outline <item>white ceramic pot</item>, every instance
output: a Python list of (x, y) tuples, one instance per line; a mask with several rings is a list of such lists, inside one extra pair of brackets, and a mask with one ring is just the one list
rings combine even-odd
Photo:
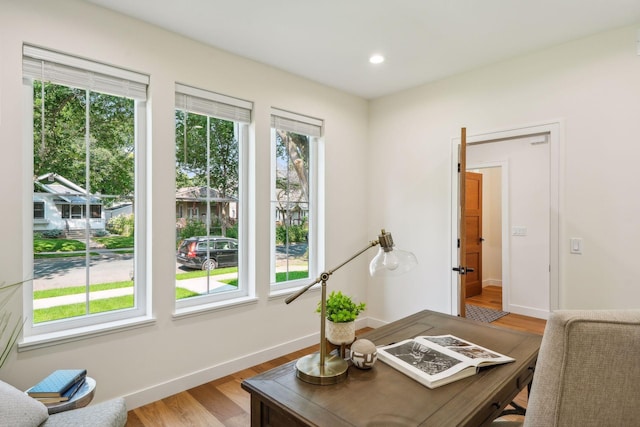
[(328, 341), (335, 345), (349, 344), (353, 342), (355, 338), (355, 321), (342, 323), (335, 323), (329, 320), (326, 320), (326, 337)]

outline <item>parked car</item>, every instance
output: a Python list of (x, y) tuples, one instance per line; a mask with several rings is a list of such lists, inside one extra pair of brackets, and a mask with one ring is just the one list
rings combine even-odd
[(229, 267), (238, 265), (238, 244), (236, 239), (218, 236), (198, 236), (185, 239), (180, 243), (177, 253), (177, 262), (182, 265), (189, 268), (207, 270), (213, 270), (219, 267)]

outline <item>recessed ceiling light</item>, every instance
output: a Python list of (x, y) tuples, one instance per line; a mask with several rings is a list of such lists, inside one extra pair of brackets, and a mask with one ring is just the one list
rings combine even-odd
[(375, 54), (370, 57), (369, 62), (373, 64), (379, 64), (383, 62), (384, 62), (385, 59), (384, 56), (377, 54)]

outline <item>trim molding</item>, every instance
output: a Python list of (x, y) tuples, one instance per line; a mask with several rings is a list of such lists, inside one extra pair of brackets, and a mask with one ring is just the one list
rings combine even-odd
[[(320, 336), (319, 332), (310, 334), (297, 339), (266, 348), (244, 356), (224, 362), (160, 383), (139, 390), (124, 396), (128, 410), (136, 408), (212, 381), (296, 351), (319, 343)], [(356, 320), (356, 329), (368, 326), (372, 327), (369, 317)], [(381, 325), (387, 322), (376, 321), (373, 323)]]

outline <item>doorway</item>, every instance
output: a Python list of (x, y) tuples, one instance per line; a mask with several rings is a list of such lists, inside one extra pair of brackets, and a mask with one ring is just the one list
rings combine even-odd
[[(559, 151), (561, 122), (555, 122), (540, 125), (482, 134), (471, 135), (467, 140), (467, 169), (500, 168), (501, 193), (502, 273), (501, 277), (503, 310), (538, 318), (547, 318), (550, 311), (559, 307)], [(452, 182), (452, 265), (458, 266), (458, 252), (455, 243), (458, 238), (458, 180), (457, 167), (460, 156), (460, 138), (452, 138), (453, 177)], [(460, 314), (460, 301), (459, 276), (452, 272), (451, 289), (451, 313)], [(543, 164), (533, 163), (534, 158), (542, 159)], [(509, 147), (518, 149), (520, 153), (508, 151)], [(484, 153), (476, 157), (476, 150)]]
[[(503, 191), (503, 187), (508, 188), (507, 162), (477, 164), (473, 163), (467, 164), (466, 189), (467, 241), (470, 251), (467, 252), (467, 266), (474, 269), (475, 279), (470, 283), (475, 284), (476, 289), (469, 289), (469, 273), (467, 277), (465, 303), (498, 310), (503, 310), (503, 298), (502, 294), (503, 286), (503, 257), (508, 258), (509, 250), (503, 251), (503, 224), (503, 217), (508, 218), (508, 212), (503, 212), (503, 207), (508, 205), (508, 191)], [(479, 200), (475, 204), (473, 198), (473, 194), (478, 194)], [(470, 227), (476, 217), (478, 218), (478, 225)], [(478, 183), (479, 189), (474, 189), (474, 183)], [(471, 262), (477, 258), (475, 267)], [(470, 152), (472, 161), (474, 154)], [(474, 257), (473, 252), (479, 254)]]

